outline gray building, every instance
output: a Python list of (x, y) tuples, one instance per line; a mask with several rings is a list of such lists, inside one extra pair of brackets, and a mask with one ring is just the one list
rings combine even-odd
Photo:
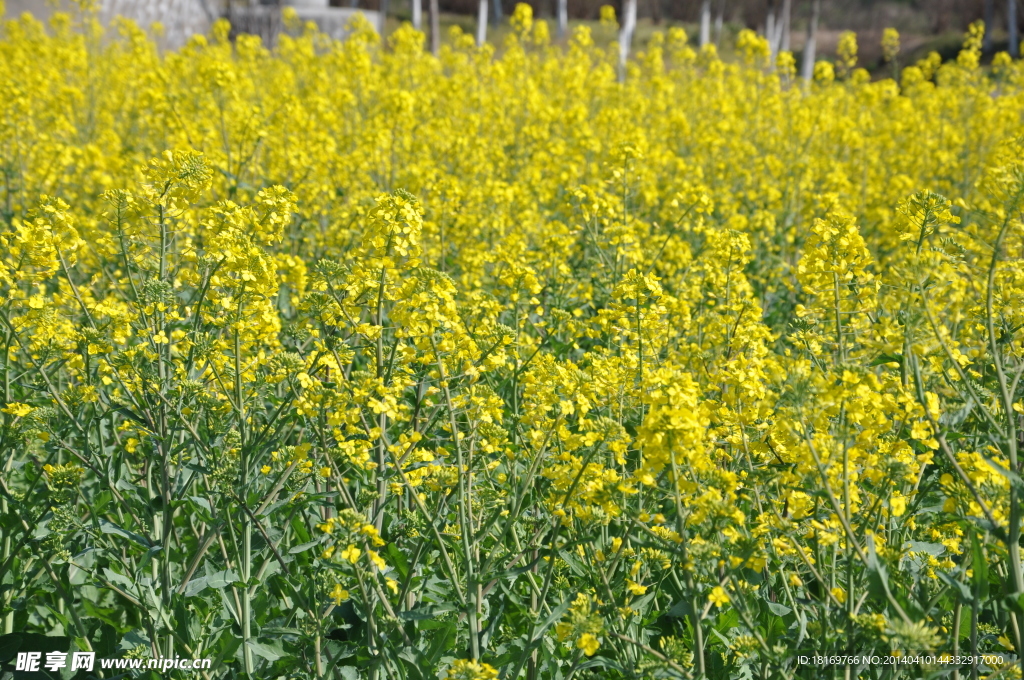
[[(229, 19), (236, 31), (262, 35), (266, 43), (272, 44), (281, 24), (281, 6), (276, 2), (260, 2), (256, 0), (98, 0), (100, 20), (108, 24), (116, 15), (130, 18), (144, 28), (158, 21), (164, 28), (163, 47), (173, 49), (182, 46), (191, 35), (208, 33), (213, 22), (222, 17)], [(330, 7), (327, 0), (284, 0), (280, 4), (294, 6), (302, 20), (316, 22), (321, 31), (339, 39), (344, 37), (345, 27), (355, 12), (362, 12), (375, 27), (379, 25), (379, 14), (372, 11)], [(27, 12), (44, 21), (56, 10), (75, 11), (70, 0), (60, 0), (56, 5), (48, 0), (6, 0), (6, 18), (13, 18)]]

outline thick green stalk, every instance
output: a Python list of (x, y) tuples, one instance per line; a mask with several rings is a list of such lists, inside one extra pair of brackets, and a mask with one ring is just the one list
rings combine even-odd
[[(254, 662), (249, 642), (252, 638), (251, 629), (251, 586), (250, 582), (252, 559), (252, 527), (250, 518), (246, 515), (242, 519), (243, 524), (242, 535), (242, 554), (240, 562), (241, 578), (245, 585), (241, 593), (241, 617), (243, 644), (243, 664), (246, 675), (252, 678), (254, 671)], [(240, 450), (241, 484), (240, 495), (243, 503), (248, 503), (249, 463), (249, 447), (246, 441), (245, 418), (242, 400), (241, 379), (240, 340), (237, 328), (234, 333), (235, 397), (241, 441)]]
[[(959, 654), (959, 639), (962, 611), (962, 604), (958, 596), (957, 602), (954, 607), (952, 633), (952, 655), (955, 659)], [(955, 680), (960, 680), (960, 676), (959, 665), (955, 665), (952, 677)]]
[(459, 439), (459, 430), (442, 360), (435, 344), (433, 347), (439, 371), (439, 379), (449, 416), (449, 422), (458, 470), (458, 512), (465, 560), (468, 602), (467, 615), (470, 628), (470, 651), (471, 659), (475, 660), (480, 658), (480, 641), (479, 616), (481, 609), (481, 596), (480, 585), (477, 581), (473, 548), (473, 530), (469, 505), (471, 501), (468, 487), (470, 472), (463, 457)]
[(687, 555), (686, 547), (685, 516), (679, 489), (679, 472), (673, 448), (670, 447), (669, 457), (671, 462), (672, 474), (673, 499), (676, 507), (677, 532), (681, 540), (680, 548), (686, 586), (691, 598), (690, 605), (691, 610), (690, 615), (691, 625), (694, 632), (694, 656), (697, 662), (698, 677), (706, 677), (706, 667), (704, 653), (704, 640), (700, 617), (698, 613), (698, 603), (696, 590), (691, 571), (686, 567)]
[[(1009, 215), (1003, 222), (995, 243), (988, 271), (986, 295), (986, 328), (991, 352), (997, 376), (1005, 419), (1005, 444), (1010, 470), (1018, 475), (1022, 472), (1018, 462), (1018, 449), (1016, 419), (1013, 400), (1014, 396), (1009, 389), (1002, 353), (995, 330), (994, 311), (994, 293), (997, 268), (1003, 245), (1011, 225)], [(1024, 568), (1022, 564), (1020, 544), (1022, 519), (1022, 502), (1020, 484), (1010, 484), (1007, 541), (1010, 571), (1009, 578), (1012, 582), (1013, 593), (1024, 593)], [(1011, 611), (1008, 616), (1013, 620), (1013, 628), (1018, 631), (1018, 638), (1015, 642), (1022, 669), (1024, 669), (1024, 651), (1019, 635), (1021, 629), (1019, 615)], [(1024, 191), (1021, 187), (1014, 199), (1015, 207)]]
[[(14, 590), (6, 592), (0, 604), (4, 610), (3, 625), (3, 634), (13, 633), (14, 617), (14, 611), (10, 607), (14, 594)], [(8, 339), (4, 344), (3, 384), (4, 392), (4, 404), (11, 402), (10, 385), (9, 354), (10, 343)], [(12, 558), (13, 542), (12, 537), (8, 530), (4, 530), (2, 553), (0, 557), (0, 565), (7, 564), (8, 560)], [(5, 495), (0, 495), (0, 515), (6, 516), (9, 511), (8, 502)], [(13, 452), (5, 462), (3, 472), (5, 479), (9, 476), (13, 462)], [(5, 415), (3, 419), (8, 421), (10, 417)]]
[[(375, 472), (377, 479), (376, 489), (377, 496), (374, 502), (371, 520), (379, 533), (383, 529), (384, 506), (387, 500), (388, 485), (385, 473), (386, 467), (386, 446), (384, 434), (387, 426), (387, 415), (383, 411), (379, 416), (378, 423), (380, 434), (376, 448), (377, 466)], [(384, 312), (383, 304), (386, 285), (386, 267), (382, 266), (380, 275), (374, 322), (379, 328), (375, 346), (376, 374), (377, 379), (383, 382), (384, 376), (383, 318)], [(386, 252), (390, 252), (391, 239), (389, 238)]]

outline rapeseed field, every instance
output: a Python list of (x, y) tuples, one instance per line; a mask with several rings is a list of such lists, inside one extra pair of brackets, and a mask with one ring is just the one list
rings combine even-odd
[(7, 671), (32, 635), (63, 641), (60, 650), (113, 659), (208, 658), (210, 669), (167, 671), (171, 677), (490, 679), (677, 678), (1020, 678), (1024, 592), (1021, 556), (1024, 328), (1024, 65), (1002, 54), (980, 67), (982, 27), (973, 26), (956, 61), (901, 64), (897, 34), (886, 32), (887, 79), (858, 68), (856, 36), (844, 35), (836, 62), (818, 62), (812, 83), (796, 77), (796, 60), (747, 30), (739, 35), (734, 63), (691, 45), (680, 28), (658, 35), (619, 72), (617, 47), (598, 48), (584, 27), (562, 45), (521, 5), (500, 51), (456, 31), (437, 58), (424, 51), (424, 36), (405, 26), (382, 43), (370, 26), (357, 21), (347, 42), (334, 42), (293, 20), (273, 51), (221, 23), (177, 52), (161, 53), (151, 35), (125, 22), (107, 36), (89, 16), (7, 20), (0, 28), (0, 467), (0, 662)]

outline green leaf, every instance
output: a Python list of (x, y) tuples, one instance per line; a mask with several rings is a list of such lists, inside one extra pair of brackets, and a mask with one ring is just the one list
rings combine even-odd
[(389, 543), (385, 549), (385, 552), (388, 558), (388, 562), (393, 565), (403, 581), (407, 577), (409, 570), (408, 560), (405, 554), (394, 545), (394, 543)]
[(1024, 592), (1019, 592), (1015, 593), (1011, 593), (1006, 595), (1004, 599), (1007, 607), (1019, 615), (1024, 614)]
[(272, 662), (284, 656), (285, 653), (281, 645), (280, 641), (275, 641), (271, 643), (261, 643), (254, 640), (250, 640), (246, 643), (253, 653), (260, 657)]
[(971, 591), (966, 584), (954, 578), (941, 570), (937, 570), (936, 572), (940, 579), (944, 581), (951, 589), (955, 596), (959, 599), (962, 604), (966, 604), (972, 601)]
[(68, 581), (73, 586), (82, 586), (88, 579), (90, 570), (94, 567), (96, 554), (100, 551), (94, 548), (87, 548), (87, 549), (73, 556), (68, 568)]
[(872, 597), (881, 602), (887, 601), (889, 594), (889, 588), (887, 571), (885, 565), (878, 560), (877, 554), (875, 548), (874, 542), (870, 537), (867, 542), (868, 556), (867, 562), (869, 581), (869, 591)]
[(916, 541), (911, 541), (907, 544), (908, 550), (913, 552), (924, 553), (928, 554), (934, 557), (940, 557), (945, 551), (945, 546), (940, 543), (936, 543)]
[(303, 632), (297, 628), (279, 627), (266, 627), (261, 630), (261, 634), (267, 635), (282, 636), (287, 635), (300, 636)]
[(121, 640), (118, 645), (118, 649), (122, 651), (129, 651), (139, 646), (149, 647), (150, 643), (150, 639), (147, 633), (140, 629), (128, 631)]
[(134, 595), (136, 586), (134, 582), (126, 576), (113, 571), (106, 567), (103, 571), (105, 578), (112, 584), (120, 587), (127, 592)]
[(148, 550), (153, 545), (148, 539), (132, 532), (128, 531), (106, 519), (100, 519), (100, 528), (102, 533), (117, 535), (132, 540)]
[(319, 544), (321, 542), (319, 539), (311, 541), (293, 547), (288, 550), (288, 554), (295, 554), (304, 552), (309, 549)]
[(0, 636), (0, 664), (15, 658), (17, 652), (20, 648), (22, 641), (20, 634), (7, 634)]
[(431, 665), (435, 665), (444, 653), (450, 652), (457, 640), (457, 625), (453, 622), (445, 624), (440, 628), (431, 634), (431, 643), (425, 655)]
[(577, 666), (577, 670), (585, 670), (593, 668), (607, 668), (619, 671), (620, 673), (624, 673), (624, 669), (619, 664), (612, 660), (599, 657), (597, 657)]
[(792, 609), (786, 606), (776, 602), (766, 602), (768, 609), (774, 614), (781, 617), (786, 615), (792, 612)]
[[(0, 669), (0, 671), (14, 671), (14, 677), (20, 680), (38, 680), (46, 679), (57, 680), (60, 676), (45, 670), (43, 663), (40, 663), (40, 670), (36, 672), (18, 672), (13, 669), (16, 652), (42, 652), (42, 660), (44, 662), (46, 653), (55, 651), (66, 652), (70, 651), (71, 638), (64, 636), (49, 636), (37, 633), (18, 633), (0, 636), (0, 646), (3, 650), (2, 655), (10, 654), (12, 656), (6, 660), (7, 668)], [(6, 673), (2, 673), (6, 677), (11, 677)]]
[(449, 608), (437, 608), (429, 606), (419, 608), (405, 611), (401, 611), (397, 613), (398, 617), (404, 620), (416, 621), (423, 620), (433, 619), (440, 613), (452, 610)]
[(683, 618), (692, 614), (693, 610), (690, 602), (684, 599), (672, 606), (665, 614), (667, 616), (679, 618)]
[(198, 496), (191, 496), (190, 499), (203, 509), (210, 513), (214, 512), (208, 499)]
[(398, 618), (410, 621), (425, 621), (428, 619), (434, 619), (439, 614), (448, 611), (455, 611), (459, 608), (453, 604), (446, 602), (442, 604), (425, 604), (416, 608), (398, 612)]
[(576, 556), (572, 555), (566, 551), (559, 551), (559, 555), (566, 563), (574, 574), (581, 577), (585, 576), (585, 572), (582, 566)]
[(70, 627), (68, 617), (57, 610), (51, 606), (47, 605), (46, 608), (50, 613), (55, 618), (59, 621), (66, 631)]
[(115, 485), (116, 488), (121, 491), (136, 491), (137, 487), (124, 479), (118, 479)]
[(734, 609), (728, 609), (720, 613), (712, 629), (718, 632), (727, 632), (733, 628), (739, 626), (739, 613)]
[(207, 575), (207, 585), (212, 588), (221, 589), (236, 581), (238, 577), (231, 569), (214, 572)]
[(130, 419), (144, 426), (148, 427), (149, 425), (143, 418), (127, 407), (118, 405), (114, 405), (113, 409)]
[(981, 601), (987, 599), (989, 594), (989, 585), (988, 564), (984, 552), (984, 548), (976, 533), (972, 533), (972, 562), (973, 576), (972, 581), (975, 588), (975, 592)]
[(553, 609), (551, 613), (538, 628), (535, 628), (531, 642), (539, 639), (547, 629), (551, 627), (554, 623), (561, 619), (571, 606), (571, 600), (567, 598), (563, 602)]
[(186, 597), (192, 597), (197, 595), (207, 587), (207, 577), (194, 577), (188, 582), (182, 594)]
[(140, 560), (136, 573), (137, 577), (145, 572), (145, 570), (154, 556), (162, 550), (162, 546), (154, 546), (147, 551)]
[(657, 595), (657, 590), (651, 589), (650, 591), (637, 599), (629, 603), (630, 608), (642, 613), (643, 613), (647, 604)]
[(334, 499), (340, 494), (334, 490), (330, 492), (325, 492), (304, 494), (301, 499), (310, 505), (333, 505)]
[(716, 628), (712, 628), (711, 631), (721, 642), (723, 646), (727, 649), (730, 647), (730, 643), (728, 639), (721, 633)]
[(258, 515), (261, 517), (268, 516), (272, 514), (276, 510), (283, 506), (288, 505), (291, 501), (290, 496), (282, 500), (277, 501), (268, 506), (263, 512)]
[(123, 622), (119, 619), (118, 614), (119, 610), (114, 607), (102, 607), (87, 598), (82, 598), (81, 603), (85, 616), (97, 619), (107, 624), (118, 631), (123, 630)]

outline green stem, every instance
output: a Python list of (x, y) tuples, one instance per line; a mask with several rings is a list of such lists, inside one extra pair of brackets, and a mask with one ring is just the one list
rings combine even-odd
[[(13, 589), (4, 594), (0, 607), (3, 611), (3, 634), (13, 634), (14, 612), (11, 606), (14, 593)], [(5, 404), (10, 403), (11, 399), (9, 362), (10, 346), (10, 339), (8, 335), (4, 344), (3, 384), (4, 394), (3, 400)], [(0, 565), (4, 565), (11, 559), (13, 551), (13, 538), (9, 530), (4, 529), (2, 552), (0, 556)], [(10, 512), (6, 495), (1, 495), (0, 500), (0, 516), (5, 516)], [(5, 462), (2, 475), (5, 479), (9, 478), (13, 462), (13, 454)], [(11, 419), (11, 415), (3, 415), (5, 429)]]
[[(1010, 470), (1019, 475), (1016, 417), (1013, 407), (1013, 396), (1010, 392), (1001, 350), (995, 333), (994, 312), (994, 293), (997, 268), (1002, 248), (1011, 224), (1008, 210), (1008, 217), (1004, 220), (993, 248), (993, 252), (988, 271), (986, 297), (986, 328), (998, 381), (1005, 418), (1005, 442)], [(1019, 593), (1024, 592), (1024, 569), (1022, 565), (1020, 544), (1022, 516), (1020, 484), (1010, 484), (1007, 542), (1010, 572), (1009, 578), (1012, 582), (1012, 592)], [(1016, 612), (1009, 612), (1016, 630), (1021, 630)], [(1024, 657), (1021, 640), (1016, 639), (1018, 657)], [(1015, 206), (1021, 195), (1022, 188), (1015, 197)], [(1020, 662), (1024, 669), (1024, 658)]]
[[(253, 654), (249, 644), (251, 637), (251, 593), (249, 580), (251, 576), (252, 554), (252, 530), (251, 519), (245, 515), (242, 519), (243, 524), (242, 537), (241, 577), (245, 587), (241, 589), (241, 617), (243, 644), (243, 664), (246, 675), (253, 678), (254, 668)], [(240, 495), (243, 501), (247, 503), (250, 464), (248, 447), (245, 435), (245, 418), (242, 399), (241, 381), (240, 342), (237, 327), (234, 332), (235, 397), (239, 431), (241, 439), (240, 450), (241, 484)]]
[(459, 440), (459, 430), (442, 359), (437, 350), (436, 343), (431, 339), (439, 372), (439, 379), (449, 416), (449, 423), (458, 469), (458, 510), (463, 548), (465, 555), (466, 581), (466, 592), (470, 600), (467, 604), (467, 613), (470, 630), (470, 651), (471, 659), (476, 660), (480, 658), (480, 640), (479, 617), (481, 610), (481, 590), (477, 578), (473, 547), (473, 530), (471, 519), (469, 484), (471, 479), (471, 472), (464, 460)]

